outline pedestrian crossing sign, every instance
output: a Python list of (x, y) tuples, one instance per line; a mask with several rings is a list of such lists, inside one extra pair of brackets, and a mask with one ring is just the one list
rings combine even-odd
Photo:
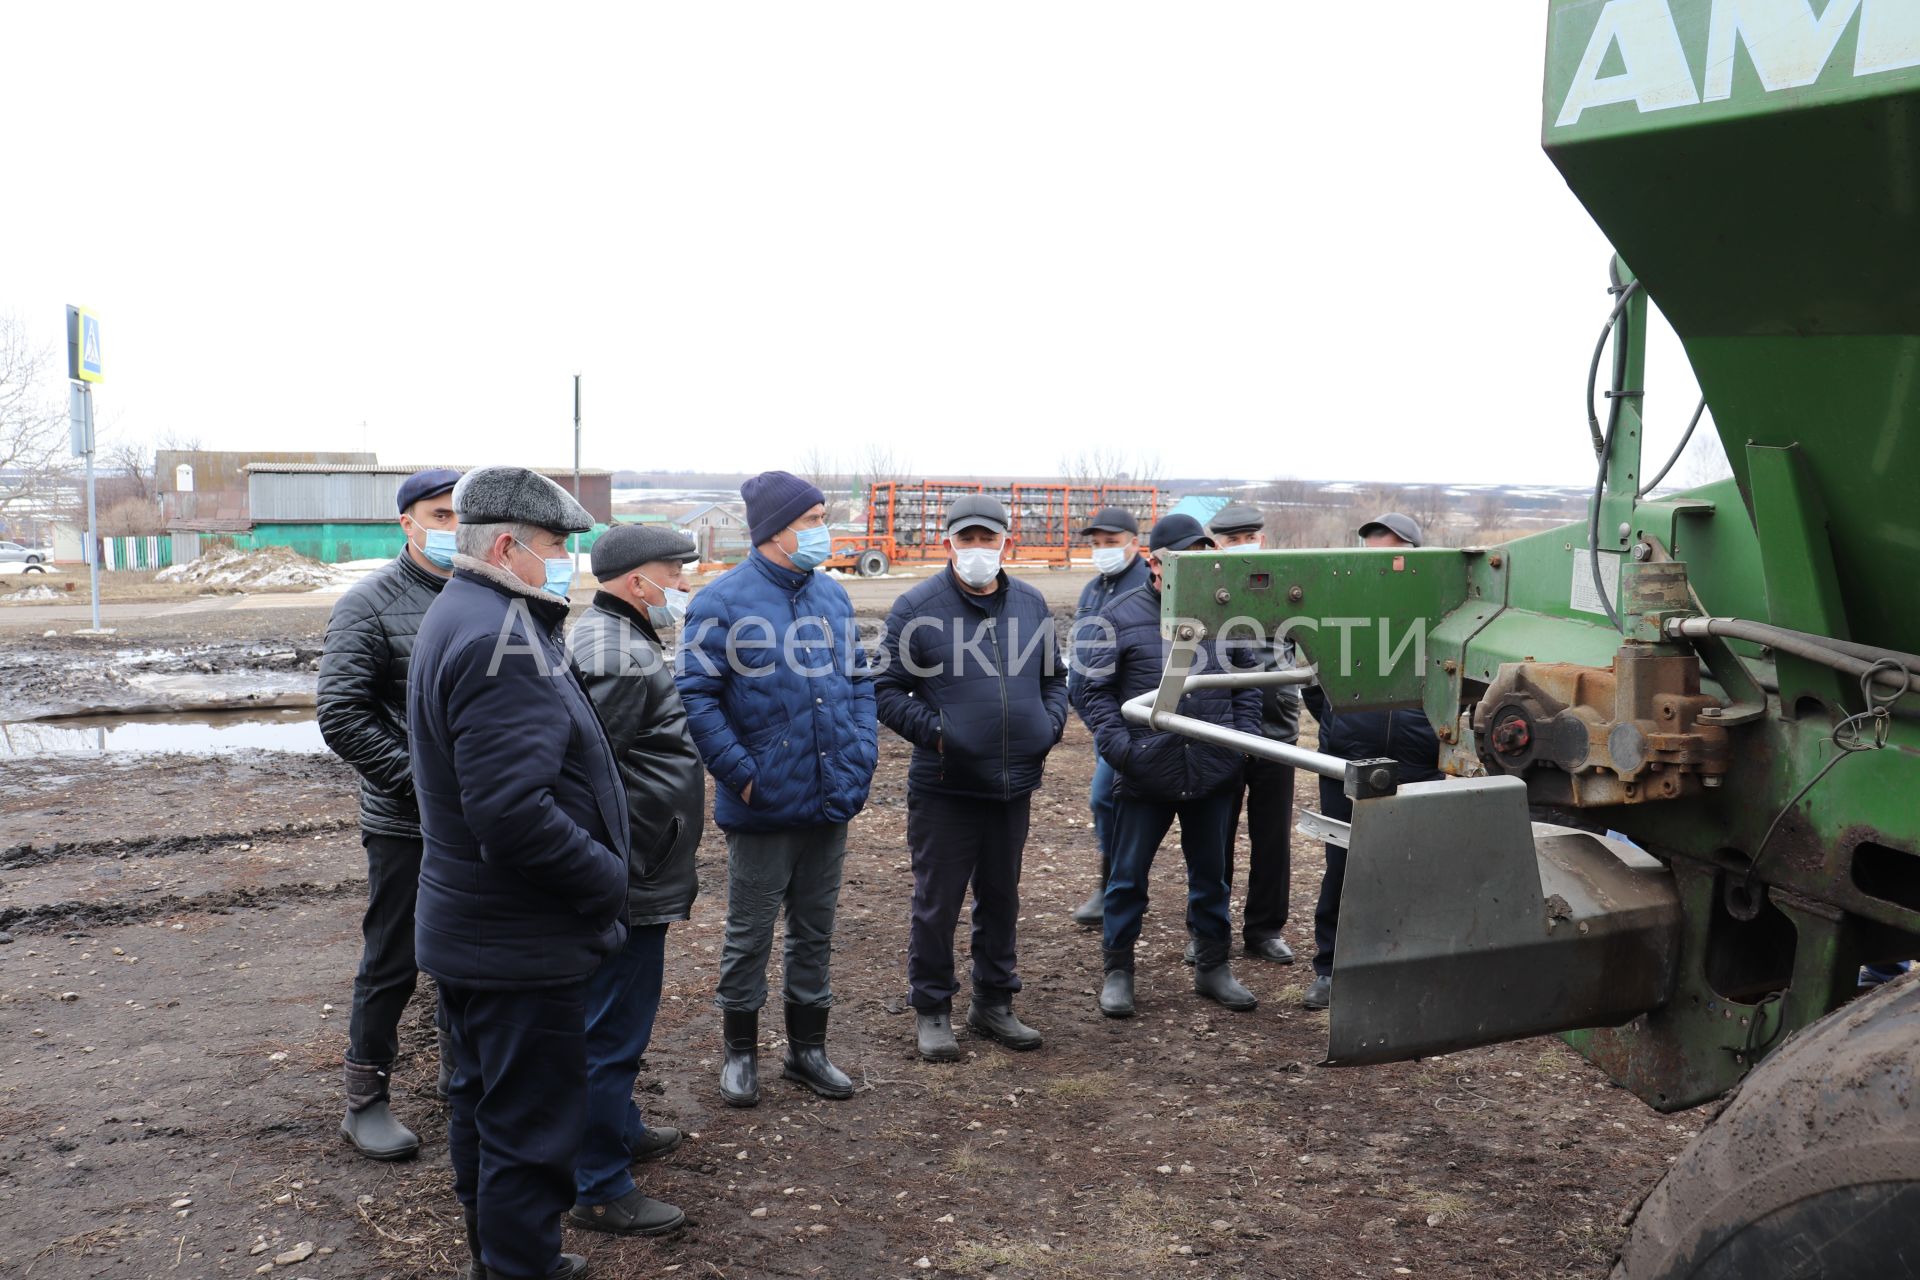
[(70, 380), (97, 383), (103, 381), (100, 321), (98, 317), (83, 308), (67, 306), (67, 331)]

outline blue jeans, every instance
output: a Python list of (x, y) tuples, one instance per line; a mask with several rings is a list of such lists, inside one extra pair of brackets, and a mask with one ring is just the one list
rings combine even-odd
[(1115, 788), (1119, 774), (1104, 758), (1097, 755), (1091, 782), (1089, 802), (1093, 817), (1097, 845), (1101, 853), (1104, 877), (1111, 864), (1112, 856), (1111, 840), (1117, 803)]
[(576, 1202), (583, 1205), (609, 1204), (636, 1189), (630, 1171), (633, 1150), (647, 1130), (633, 1096), (639, 1063), (647, 1048), (661, 997), (667, 924), (631, 928), (624, 948), (608, 957), (588, 981), (586, 993), (587, 1027), (586, 1126), (575, 1170)]
[(1106, 950), (1131, 953), (1138, 938), (1148, 898), (1148, 877), (1158, 847), (1177, 817), (1188, 874), (1187, 920), (1196, 939), (1225, 943), (1230, 940), (1228, 866), (1240, 783), (1199, 798), (1171, 803), (1122, 795), (1118, 798), (1113, 829), (1112, 864), (1104, 902), (1103, 946)]

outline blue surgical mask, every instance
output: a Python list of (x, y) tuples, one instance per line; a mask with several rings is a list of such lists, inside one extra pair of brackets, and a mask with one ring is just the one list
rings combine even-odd
[(823, 525), (813, 528), (794, 530), (797, 540), (796, 549), (788, 555), (794, 567), (803, 572), (810, 572), (830, 558), (832, 547), (832, 534), (829, 528)]
[(638, 576), (664, 593), (664, 604), (647, 604), (648, 620), (655, 628), (678, 627), (684, 619), (690, 595), (687, 591), (663, 587), (642, 575)]
[(456, 533), (450, 530), (431, 529), (426, 531), (425, 544), (421, 552), (429, 562), (442, 569), (451, 568), (453, 557), (456, 551)]
[(568, 597), (574, 576), (574, 563), (571, 557), (549, 559), (540, 556), (525, 544), (516, 539), (515, 543), (530, 554), (542, 560), (545, 570), (544, 590), (564, 600)]

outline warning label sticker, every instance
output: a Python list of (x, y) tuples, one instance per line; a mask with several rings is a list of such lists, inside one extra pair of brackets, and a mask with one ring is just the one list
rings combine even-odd
[[(1595, 586), (1591, 560), (1592, 553), (1584, 549), (1576, 549), (1573, 553), (1570, 604), (1571, 610), (1606, 616), (1607, 611)], [(1600, 575), (1606, 590), (1606, 603), (1617, 606), (1619, 574), (1623, 554), (1615, 552), (1601, 552)]]

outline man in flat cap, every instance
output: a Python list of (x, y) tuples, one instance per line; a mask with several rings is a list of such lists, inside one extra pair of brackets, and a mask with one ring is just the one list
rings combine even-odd
[(584, 1275), (585, 1260), (560, 1253), (560, 1219), (575, 1200), (574, 1170), (586, 1121), (588, 981), (625, 943), (629, 871), (628, 808), (618, 764), (592, 703), (569, 664), (562, 637), (573, 567), (565, 538), (594, 524), (580, 504), (554, 481), (524, 468), (498, 465), (469, 472), (452, 492), (459, 525), (452, 578), (429, 610), (416, 640), (408, 702), (413, 768), (424, 840), (416, 923), (419, 966), (439, 981), (445, 1024), (454, 1060), (448, 1145), (476, 1274), (504, 1278)]
[(1068, 710), (1065, 672), (1051, 611), (1039, 590), (1006, 574), (1001, 564), (1009, 533), (1008, 513), (996, 498), (979, 493), (955, 499), (944, 513), (948, 568), (898, 597), (887, 619), (875, 681), (879, 720), (915, 746), (908, 781), (907, 837), (914, 874), (908, 961), (909, 1002), (916, 1012), (917, 1052), (928, 1061), (954, 1061), (961, 1056), (949, 1019), (955, 990), (954, 931), (971, 883), (973, 894), (969, 1030), (1018, 1051), (1040, 1048), (1041, 1036), (1012, 1013), (1012, 997), (1021, 987), (1016, 960), (1018, 892), (1032, 793), (1041, 782), (1046, 756), (1062, 734)]
[(589, 983), (587, 1016), (587, 1129), (576, 1173), (576, 1202), (569, 1219), (574, 1226), (616, 1234), (652, 1236), (677, 1229), (686, 1219), (680, 1209), (639, 1192), (629, 1165), (662, 1158), (681, 1143), (682, 1134), (670, 1125), (647, 1125), (632, 1097), (639, 1064), (647, 1049), (661, 997), (666, 937), (670, 922), (688, 920), (697, 889), (694, 858), (704, 830), (705, 778), (662, 637), (678, 628), (687, 607), (685, 566), (699, 556), (693, 542), (671, 528), (617, 523), (594, 543), (589, 554), (599, 591), (568, 633), (572, 663), (604, 725), (625, 784), (628, 813), (628, 937), (625, 946), (602, 964)]
[[(1160, 565), (1164, 555), (1214, 546), (1197, 519), (1177, 512), (1160, 518), (1149, 538), (1150, 583), (1111, 601), (1099, 615), (1108, 626), (1084, 631), (1076, 663), (1083, 675), (1075, 705), (1095, 737), (1099, 751), (1118, 773), (1112, 840), (1112, 864), (1103, 908), (1103, 983), (1097, 1006), (1107, 1017), (1124, 1018), (1134, 1015), (1134, 953), (1148, 899), (1148, 875), (1158, 848), (1177, 818), (1188, 875), (1188, 922), (1197, 945), (1194, 990), (1236, 1012), (1254, 1009), (1257, 1000), (1232, 974), (1229, 963), (1231, 936), (1227, 874), (1234, 809), (1242, 784), (1243, 753), (1132, 722), (1122, 714), (1123, 703), (1159, 688), (1169, 648), (1161, 626)], [(1184, 694), (1177, 713), (1249, 733), (1259, 733), (1261, 697), (1255, 688), (1202, 688)], [(1195, 672), (1252, 669), (1249, 654), (1212, 637), (1195, 653)]]
[[(410, 658), (421, 619), (442, 590), (450, 571), (457, 518), (450, 495), (460, 473), (436, 468), (411, 474), (398, 486), (397, 503), (404, 546), (393, 561), (360, 581), (337, 602), (329, 618), (318, 677), (317, 721), (328, 746), (360, 774), (360, 830), (368, 862), (368, 902), (362, 921), (363, 951), (354, 984), (344, 1069), (346, 1109), (340, 1132), (363, 1154), (383, 1161), (416, 1155), (419, 1139), (390, 1113), (388, 1079), (399, 1050), (398, 1025), (416, 986), (414, 918), (422, 846), (408, 743), (406, 699)], [(442, 1042), (439, 1091), (445, 1094), (449, 1063)]]
[[(1242, 930), (1246, 953), (1279, 964), (1291, 964), (1296, 957), (1281, 933), (1288, 920), (1295, 779), (1293, 766), (1250, 755), (1246, 761), (1244, 794), (1235, 807), (1235, 828), (1242, 812), (1246, 815), (1250, 850)], [(1233, 503), (1221, 509), (1208, 524), (1220, 549), (1258, 550), (1264, 546), (1264, 515), (1258, 507)], [(1302, 702), (1297, 686), (1274, 686), (1263, 689), (1262, 731), (1267, 738), (1291, 745), (1297, 744)], [(1294, 666), (1291, 643), (1281, 637), (1270, 637), (1257, 657), (1259, 669), (1272, 672)], [(1231, 886), (1232, 866), (1230, 857), (1228, 871)]]
[(849, 1099), (854, 1086), (825, 1051), (831, 993), (829, 963), (849, 822), (865, 804), (876, 762), (877, 736), (872, 679), (847, 592), (836, 580), (815, 571), (832, 553), (823, 495), (817, 487), (782, 470), (754, 475), (741, 486), (753, 552), (693, 597), (677, 659), (677, 679), (696, 746), (715, 781), (714, 817), (727, 836), (729, 897), (716, 1003), (723, 1012), (722, 1098), (730, 1105), (749, 1108), (758, 1102), (757, 1016), (767, 997), (766, 969), (776, 919), (785, 911), (784, 1002), (788, 1046), (782, 1075), (829, 1099)]
[[(1392, 759), (1399, 763), (1401, 783), (1436, 780), (1442, 776), (1438, 766), (1439, 743), (1423, 710), (1335, 711), (1316, 685), (1304, 689), (1305, 704), (1319, 723), (1319, 750), (1345, 760)], [(1314, 978), (1302, 998), (1306, 1009), (1324, 1009), (1330, 1007), (1338, 920), (1347, 852), (1345, 846), (1329, 843), (1324, 846), (1326, 864), (1315, 913)], [(1424, 539), (1418, 523), (1402, 513), (1388, 512), (1360, 526), (1356, 533), (1364, 545), (1377, 548), (1419, 547)], [(1320, 812), (1331, 818), (1350, 822), (1353, 807), (1339, 780), (1319, 779)]]
[[(1072, 652), (1077, 653), (1081, 631), (1087, 626), (1100, 627), (1091, 621), (1114, 599), (1148, 584), (1150, 569), (1138, 546), (1138, 520), (1124, 508), (1111, 506), (1100, 509), (1079, 533), (1090, 541), (1096, 576), (1085, 585), (1078, 600), (1069, 640)], [(1097, 754), (1088, 797), (1100, 859), (1100, 881), (1088, 899), (1070, 914), (1075, 923), (1087, 928), (1099, 928), (1112, 857), (1110, 840), (1115, 806), (1115, 769), (1106, 759)], [(1082, 674), (1076, 664), (1069, 672), (1069, 693), (1076, 693)]]

